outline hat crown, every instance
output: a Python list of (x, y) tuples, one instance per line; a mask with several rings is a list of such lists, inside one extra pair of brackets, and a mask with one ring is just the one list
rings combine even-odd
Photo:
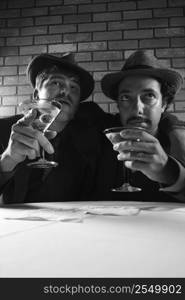
[(47, 59), (51, 59), (51, 64), (54, 64), (54, 60), (57, 59), (57, 61), (62, 61), (60, 62), (65, 61), (73, 64), (77, 64), (75, 60), (75, 58), (74, 53), (68, 52), (66, 52), (61, 55), (57, 55), (45, 54), (41, 54), (38, 56), (36, 57), (42, 57)]
[[(137, 50), (128, 57), (125, 61), (121, 71), (114, 73), (105, 74), (101, 81), (101, 86), (103, 91), (105, 95), (113, 100), (117, 101), (117, 96), (118, 86), (121, 81), (125, 78), (129, 76), (143, 76), (156, 79), (164, 86), (164, 84), (169, 86), (171, 89), (171, 94), (175, 95), (181, 87), (183, 83), (183, 78), (181, 74), (174, 69), (170, 69), (165, 66), (153, 55), (147, 50)], [(168, 101), (173, 101), (172, 96), (170, 96)]]
[(150, 52), (139, 50), (130, 55), (128, 59), (126, 60), (124, 65), (122, 69), (123, 71), (125, 70), (143, 68), (160, 68), (161, 66), (158, 61), (156, 57), (148, 53)]
[(69, 52), (64, 53), (62, 56), (58, 56), (59, 59), (67, 61), (73, 64), (76, 64), (75, 58), (73, 53)]

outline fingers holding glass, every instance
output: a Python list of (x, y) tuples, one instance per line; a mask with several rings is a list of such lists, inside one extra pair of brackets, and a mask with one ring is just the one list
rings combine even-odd
[(38, 142), (39, 145), (42, 149), (41, 154), (41, 158), (37, 161), (28, 163), (28, 166), (36, 168), (46, 168), (55, 167), (59, 164), (53, 161), (49, 161), (45, 159), (45, 151), (51, 154), (55, 151), (46, 136), (54, 137), (57, 134), (49, 134), (49, 128), (61, 111), (62, 105), (54, 99), (52, 100), (41, 99), (39, 100), (33, 101), (27, 105), (22, 105), (23, 111), (26, 115), (19, 123), (19, 125), (28, 126), (32, 126), (27, 132), (28, 136), (31, 135), (31, 138), (35, 138)]
[[(125, 130), (128, 130), (128, 128), (122, 127), (113, 127), (115, 128), (110, 128), (105, 130), (104, 132), (107, 137), (111, 142), (114, 146), (113, 145), (114, 150), (119, 151), (118, 149), (121, 144), (123, 148), (126, 147), (131, 147), (131, 141), (127, 141), (129, 140), (125, 138), (120, 134)], [(111, 191), (122, 192), (136, 192), (141, 191), (141, 188), (137, 187), (131, 186), (129, 182), (129, 171), (125, 166), (123, 162), (123, 170), (124, 182), (121, 187), (111, 189), (113, 190)], [(136, 140), (138, 139), (140, 138), (136, 138)], [(129, 153), (129, 151), (126, 152)]]

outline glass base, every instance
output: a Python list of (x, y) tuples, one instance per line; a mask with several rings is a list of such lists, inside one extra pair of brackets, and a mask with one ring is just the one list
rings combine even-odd
[(34, 168), (52, 168), (58, 166), (58, 163), (53, 161), (48, 161), (45, 159), (39, 159), (39, 160), (35, 162), (31, 162), (27, 164), (29, 167)]
[(128, 183), (124, 183), (121, 187), (111, 189), (113, 190), (111, 191), (118, 192), (140, 192), (142, 189), (138, 187), (134, 187), (132, 186)]

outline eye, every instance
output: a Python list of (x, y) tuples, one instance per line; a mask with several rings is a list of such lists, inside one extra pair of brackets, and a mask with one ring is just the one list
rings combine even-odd
[(72, 84), (71, 85), (71, 89), (76, 89), (77, 88), (76, 85)]
[(58, 81), (54, 80), (50, 82), (50, 85), (53, 86), (60, 86), (60, 83)]
[(120, 94), (118, 98), (118, 101), (123, 102), (128, 102), (129, 100), (129, 96), (125, 94)]
[(71, 82), (70, 86), (73, 91), (75, 91), (75, 92), (80, 90), (80, 89), (79, 85), (75, 82)]
[(51, 86), (53, 86), (54, 88), (58, 87), (56, 88), (64, 89), (65, 88), (65, 84), (63, 82), (56, 80), (54, 80), (53, 82), (52, 80)]
[(151, 97), (151, 99), (154, 98), (155, 98), (155, 94), (153, 93), (147, 93), (145, 96), (150, 99)]
[(155, 93), (151, 92), (148, 92), (142, 95), (141, 96), (142, 101), (146, 103), (147, 104), (151, 105), (155, 103), (157, 101), (157, 97), (156, 97)]

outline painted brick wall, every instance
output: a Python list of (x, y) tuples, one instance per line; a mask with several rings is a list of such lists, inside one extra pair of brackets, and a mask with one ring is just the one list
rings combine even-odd
[[(17, 114), (19, 102), (31, 98), (32, 90), (25, 75), (26, 66), (32, 57), (41, 53), (58, 54), (62, 52), (71, 51), (76, 53), (76, 57), (80, 65), (92, 73), (96, 82), (94, 93), (88, 100), (97, 102), (105, 111), (116, 112), (116, 104), (101, 93), (100, 82), (103, 75), (108, 72), (120, 70), (124, 60), (131, 53), (138, 48), (151, 50), (167, 67), (172, 67), (179, 70), (185, 78), (185, 0), (112, 0), (0, 0), (0, 117)], [(177, 98), (170, 110), (185, 121), (185, 83)]]

